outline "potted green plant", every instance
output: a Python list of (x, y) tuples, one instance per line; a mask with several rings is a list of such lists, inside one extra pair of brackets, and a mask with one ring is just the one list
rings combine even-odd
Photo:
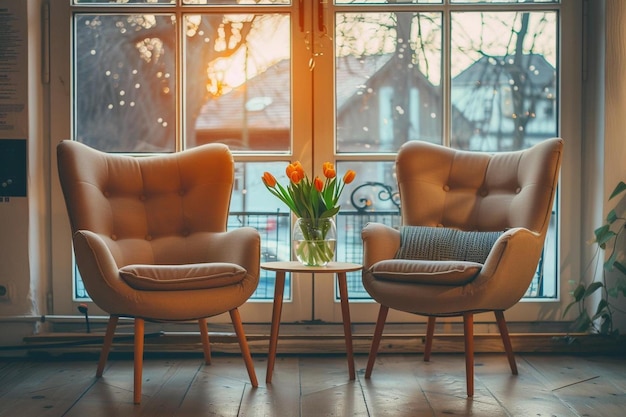
[[(579, 314), (572, 324), (572, 330), (576, 332), (589, 332), (613, 336), (619, 336), (619, 330), (614, 327), (613, 316), (615, 312), (626, 313), (618, 307), (614, 301), (621, 294), (626, 298), (626, 266), (617, 258), (625, 251), (619, 246), (620, 238), (626, 227), (626, 218), (618, 216), (614, 208), (606, 216), (605, 223), (594, 231), (594, 242), (597, 246), (597, 251), (587, 268), (597, 270), (594, 263), (601, 261), (606, 250), (610, 251), (608, 258), (604, 261), (602, 271), (602, 278), (598, 280), (592, 279), (588, 285), (583, 277), (572, 293), (573, 301), (564, 309), (563, 317), (572, 307), (577, 306)], [(611, 194), (609, 200), (614, 198), (626, 191), (626, 183), (620, 181)], [(601, 294), (596, 307), (588, 306), (587, 300), (599, 290)], [(611, 274), (611, 280), (607, 280), (607, 272), (616, 271), (620, 274)]]

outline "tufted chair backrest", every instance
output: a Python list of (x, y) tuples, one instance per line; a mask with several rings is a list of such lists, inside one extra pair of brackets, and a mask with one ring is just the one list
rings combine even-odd
[(540, 234), (546, 233), (553, 202), (553, 190), (557, 185), (559, 168), (563, 144), (562, 139), (552, 138), (522, 151), (489, 154), (480, 152), (461, 151), (420, 141), (407, 142), (399, 150), (396, 161), (397, 178), (402, 206), (403, 225), (414, 225), (447, 227), (470, 231), (501, 231), (515, 227), (523, 227)]
[(74, 141), (63, 141), (57, 146), (58, 168), (72, 230), (89, 230), (99, 235), (111, 250), (118, 267), (130, 264), (178, 264), (207, 262), (207, 246), (201, 243), (213, 232), (224, 232), (226, 228), (234, 175), (234, 165), (232, 155), (226, 146), (219, 144), (206, 145), (173, 154), (142, 157), (135, 157), (104, 153)]

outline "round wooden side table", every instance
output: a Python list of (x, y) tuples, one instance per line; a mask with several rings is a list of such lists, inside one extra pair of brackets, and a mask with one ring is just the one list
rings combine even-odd
[(325, 273), (336, 274), (338, 280), (347, 357), (349, 374), (351, 380), (355, 380), (355, 374), (350, 316), (346, 273), (362, 269), (362, 265), (353, 263), (337, 262), (329, 262), (326, 266), (318, 267), (306, 266), (296, 261), (280, 261), (278, 262), (264, 262), (259, 265), (262, 269), (276, 272), (276, 276), (271, 327), (266, 379), (266, 383), (271, 383), (276, 354), (281, 314), (282, 310), (284, 289), (286, 272), (299, 273)]

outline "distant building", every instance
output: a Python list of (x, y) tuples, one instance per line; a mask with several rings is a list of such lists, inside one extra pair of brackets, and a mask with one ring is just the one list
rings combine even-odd
[(222, 142), (237, 150), (251, 149), (261, 151), (281, 151), (289, 148), (291, 133), (290, 60), (283, 60), (270, 67), (265, 71), (250, 79), (244, 84), (223, 95), (212, 98), (203, 106), (196, 121), (196, 143)]
[(468, 122), (473, 126), (470, 137), (453, 137), (452, 142), (455, 147), (474, 150), (501, 151), (524, 148), (557, 134), (557, 117), (556, 100), (557, 74), (555, 68), (547, 62), (542, 55), (526, 54), (518, 57), (512, 55), (501, 57), (483, 57), (452, 80), (451, 99), (453, 104), (465, 117), (464, 123)]
[(395, 152), (402, 143), (411, 140), (422, 140), (437, 143), (441, 141), (441, 87), (433, 85), (418, 69), (396, 54), (384, 54), (359, 57), (349, 56), (338, 58), (336, 62), (336, 81), (337, 139), (339, 150), (345, 152), (362, 152), (366, 143), (369, 146), (368, 150), (374, 152)]
[[(527, 147), (536, 142), (556, 135), (556, 71), (541, 55), (527, 54), (516, 59), (514, 56), (481, 58), (452, 80), (451, 142), (453, 147), (462, 149), (496, 151)], [(442, 131), (441, 86), (433, 85), (418, 69), (396, 54), (384, 54), (359, 57), (349, 56), (337, 58), (335, 92), (337, 145), (340, 152), (362, 152), (366, 143), (370, 152), (395, 152), (402, 143), (411, 140), (422, 140), (437, 143), (441, 143)], [(289, 149), (291, 133), (290, 60), (283, 60), (224, 95), (213, 98), (204, 105), (196, 121), (196, 143), (223, 142), (238, 150), (279, 151)]]

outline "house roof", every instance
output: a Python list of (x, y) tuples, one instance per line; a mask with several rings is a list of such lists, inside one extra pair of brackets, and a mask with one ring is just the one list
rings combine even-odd
[[(483, 57), (470, 66), (453, 79), (453, 84), (475, 84), (479, 82), (483, 84), (504, 84), (509, 83), (511, 75), (515, 69), (519, 67), (515, 64), (513, 55), (496, 57)], [(542, 55), (536, 54), (526, 54), (521, 57), (521, 67), (525, 73), (526, 79), (530, 81), (531, 85), (549, 88), (554, 88), (555, 84), (554, 81), (556, 73), (555, 69)]]
[(383, 54), (381, 55), (371, 55), (360, 57), (356, 57), (350, 55), (338, 58), (336, 62), (336, 105), (340, 110), (346, 102), (357, 94), (362, 94), (366, 90), (371, 78), (376, 76), (380, 71), (392, 58), (394, 54)]
[(211, 98), (202, 108), (196, 121), (196, 131), (230, 128), (241, 128), (246, 118), (248, 127), (256, 129), (289, 129), (291, 116), (290, 87), (291, 83), (290, 74), (290, 60), (282, 60), (265, 71), (250, 79), (244, 84), (221, 96)]
[[(211, 98), (202, 108), (196, 121), (196, 130), (200, 131), (217, 129), (242, 128), (244, 121), (244, 108), (248, 127), (255, 129), (289, 129), (291, 116), (290, 88), (291, 84), (289, 60), (282, 60), (265, 71), (250, 79), (244, 84), (221, 96)], [(361, 57), (342, 57), (337, 60), (337, 67), (344, 70), (337, 71), (336, 88), (337, 109), (341, 107), (361, 89), (365, 89), (368, 80), (390, 61), (392, 54)]]

